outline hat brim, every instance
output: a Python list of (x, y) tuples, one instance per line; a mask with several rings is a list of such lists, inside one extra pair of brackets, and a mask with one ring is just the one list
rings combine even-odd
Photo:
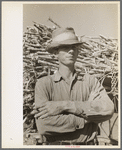
[(57, 42), (53, 43), (53, 42), (49, 45), (48, 45), (46, 50), (50, 53), (53, 53), (56, 49), (57, 48), (62, 47), (60, 46), (71, 45), (78, 45), (83, 43), (81, 42), (80, 42), (77, 40), (66, 40), (68, 41), (63, 41), (59, 43)]

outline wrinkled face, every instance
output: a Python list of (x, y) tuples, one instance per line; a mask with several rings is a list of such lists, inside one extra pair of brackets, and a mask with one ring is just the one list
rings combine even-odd
[(63, 46), (58, 49), (58, 53), (57, 56), (58, 54), (59, 63), (63, 64), (64, 65), (69, 66), (70, 65), (71, 66), (72, 64), (73, 66), (77, 58), (78, 54), (78, 46), (76, 45), (71, 45), (69, 46)]

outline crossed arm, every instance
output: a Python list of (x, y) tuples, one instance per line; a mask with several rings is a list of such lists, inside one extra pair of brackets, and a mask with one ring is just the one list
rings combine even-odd
[[(104, 89), (100, 84), (97, 79), (94, 79), (94, 85), (87, 101), (83, 102), (79, 101), (49, 101), (49, 98), (43, 86), (40, 87), (37, 82), (37, 84), (35, 90), (36, 95), (35, 93), (36, 106), (37, 114), (34, 116), (39, 119), (37, 119), (37, 127), (41, 134), (47, 134), (50, 132), (55, 132), (59, 133), (72, 132), (76, 130), (77, 128), (82, 129), (86, 123), (91, 122), (99, 123), (108, 120), (112, 116), (114, 109), (113, 103), (112, 102), (107, 95)], [(40, 90), (41, 92), (41, 97), (40, 94)]]

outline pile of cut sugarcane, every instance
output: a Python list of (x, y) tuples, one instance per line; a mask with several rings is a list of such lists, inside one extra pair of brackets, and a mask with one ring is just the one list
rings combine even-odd
[[(47, 45), (51, 42), (52, 32), (52, 31), (56, 29), (56, 26), (52, 28), (35, 22), (33, 27), (27, 27), (27, 29), (25, 33), (24, 31), (23, 38), (23, 99), (23, 118), (25, 138), (25, 144), (27, 140), (28, 133), (36, 133), (37, 131), (34, 116), (30, 113), (33, 111), (34, 103), (34, 90), (36, 81), (40, 78), (47, 75), (52, 74), (58, 69), (58, 62), (57, 57), (53, 54), (48, 53), (46, 50)], [(76, 64), (75, 65), (76, 71), (78, 71), (82, 77), (85, 73), (93, 74), (98, 78), (100, 82), (105, 83), (105, 79), (107, 84), (106, 85), (104, 84), (107, 91), (108, 92), (114, 96), (118, 96), (118, 77), (117, 79), (118, 73), (118, 41), (117, 39), (107, 38), (101, 35), (98, 37), (79, 36), (79, 38), (82, 42), (82, 43), (79, 47), (79, 53)]]

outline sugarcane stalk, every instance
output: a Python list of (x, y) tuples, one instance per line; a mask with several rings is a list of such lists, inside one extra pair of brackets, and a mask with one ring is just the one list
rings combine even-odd
[(31, 61), (26, 59), (23, 59), (23, 61), (27, 63), (31, 63)]
[(50, 60), (54, 61), (55, 60), (59, 60), (57, 58), (53, 58), (50, 56), (48, 55), (47, 57), (46, 55), (42, 56), (41, 55), (37, 57), (40, 59), (45, 59), (50, 61)]
[(91, 41), (98, 44), (99, 45), (105, 47), (107, 45), (101, 42), (96, 41), (92, 39)]
[(42, 48), (34, 48), (28, 47), (27, 50), (30, 51), (46, 51), (46, 49)]
[(58, 65), (44, 61), (40, 60), (38, 60), (38, 64), (39, 63), (43, 65), (46, 65), (51, 66), (58, 67)]
[(37, 55), (51, 55), (47, 52), (36, 52)]
[(34, 92), (34, 90), (23, 89), (23, 92), (28, 92), (26, 93)]
[(44, 71), (40, 73), (37, 73), (37, 79), (43, 77), (43, 76), (47, 76), (48, 74), (48, 72)]
[(25, 32), (24, 34), (36, 35), (40, 36), (39, 35), (39, 33), (35, 33), (29, 32)]
[(55, 22), (49, 17), (48, 20), (52, 22), (54, 24), (59, 28), (60, 28), (62, 27)]
[(27, 119), (27, 117), (25, 117), (23, 121), (24, 124)]
[(45, 31), (41, 28), (36, 24), (34, 24), (35, 27), (42, 32)]
[(26, 42), (25, 43), (27, 46), (28, 47), (41, 48), (42, 46), (38, 44), (39, 45), (35, 44), (31, 44)]

